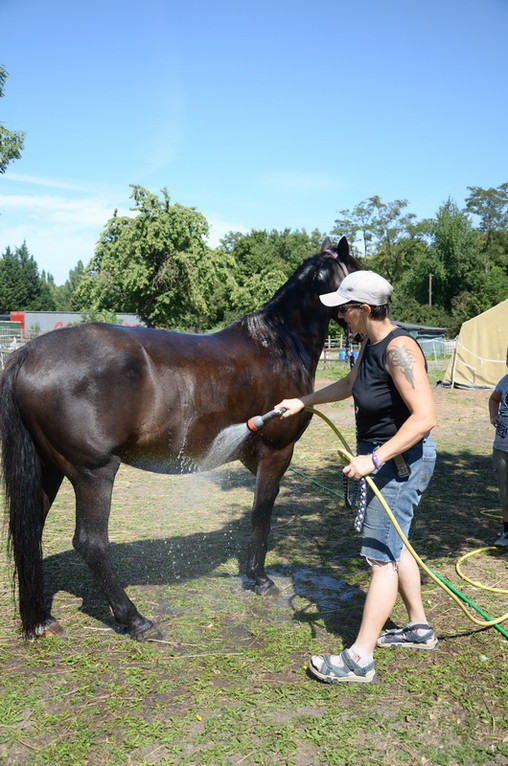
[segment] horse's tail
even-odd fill
[[[15,384],[18,373],[29,351],[25,346],[11,355],[4,371],[0,376],[0,431],[2,474],[6,502],[5,507],[8,524],[8,548],[14,560],[14,581],[17,574],[19,610],[24,638],[34,637],[44,622],[44,606],[42,564],[43,496],[41,478],[41,463],[33,440],[22,419],[15,392]]]

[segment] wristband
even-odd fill
[[[375,450],[371,454],[372,461],[374,465],[376,470],[379,470],[380,466],[379,460]]]

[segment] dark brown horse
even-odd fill
[[[246,429],[222,456],[209,457],[220,435],[254,415],[270,410],[278,400],[312,391],[316,368],[333,311],[324,307],[318,296],[336,288],[346,274],[359,268],[350,254],[345,237],[333,249],[326,240],[320,253],[308,259],[258,312],[239,318],[223,330],[206,336],[92,323],[62,329],[42,335],[12,354],[0,379],[0,429],[3,471],[9,518],[9,536],[18,583],[19,610],[25,638],[61,632],[60,626],[44,607],[41,541],[44,523],[64,476],[71,480],[76,500],[76,528],[72,544],[85,560],[106,597],[116,620],[134,638],[143,639],[159,635],[152,622],[140,615],[117,579],[108,556],[108,524],[113,484],[121,462],[152,471],[168,473],[194,470],[238,458],[256,477],[251,536],[247,557],[247,572],[259,594],[267,591],[274,585],[263,570],[272,511],[280,480],[290,463],[295,443],[310,422],[309,412],[287,420],[273,419],[256,434]]]

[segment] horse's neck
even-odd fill
[[[327,316],[322,311],[320,317],[315,316],[310,320],[304,318],[300,330],[296,333],[297,339],[297,343],[305,352],[309,359],[310,364],[314,371],[317,364],[323,348],[327,334],[329,321]]]
[[[281,344],[291,349],[296,356],[305,362],[305,366],[309,369],[315,370],[318,361],[326,338],[329,320],[326,311],[321,303],[309,305],[310,301],[303,301],[301,305],[286,306],[286,311],[282,311],[273,306],[267,306],[263,319],[264,324],[268,327]]]

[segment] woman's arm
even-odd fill
[[[499,409],[499,405],[502,398],[500,392],[494,390],[490,396],[489,401],[489,413],[490,421],[493,426],[497,426],[498,422]]]
[[[436,424],[436,419],[434,401],[425,366],[424,356],[416,342],[411,338],[403,336],[394,339],[387,348],[386,361],[387,369],[392,378],[395,385],[411,414],[395,435],[378,449],[379,460],[387,460],[408,449],[422,439]]]
[[[353,384],[356,378],[358,366],[365,346],[365,340],[361,347],[360,352],[354,366],[350,371],[347,376],[319,390],[314,391],[300,398],[286,399],[274,406],[278,409],[283,408],[287,410],[281,417],[289,417],[301,411],[304,407],[317,405],[346,399],[352,395]]]

